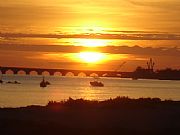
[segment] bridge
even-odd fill
[[[103,76],[110,77],[120,77],[121,75],[125,75],[130,73],[128,72],[124,72],[108,71],[101,71],[85,70],[80,70],[64,69],[57,69],[41,68],[34,68],[18,67],[0,67],[0,72],[3,74],[9,74],[7,73],[11,72],[11,74],[23,74],[21,73],[28,75],[30,75],[34,73],[38,75],[43,75],[47,74],[52,76],[58,74],[56,75],[64,76],[68,76],[66,75],[71,74],[73,76],[80,76],[82,74],[84,76],[94,76],[105,77]]]

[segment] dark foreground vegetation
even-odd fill
[[[49,102],[47,106],[31,106],[19,108],[0,108],[0,134],[3,135],[69,135],[156,135],[171,135],[180,134],[180,101],[169,101],[171,100],[162,101],[157,98],[150,98],[130,99],[126,97],[117,97],[117,98],[104,101],[91,101],[80,99],[74,100],[70,98],[66,101],[58,102]]]

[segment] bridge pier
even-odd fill
[[[6,74],[6,70],[1,70],[2,75],[3,74]]]

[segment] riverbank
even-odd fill
[[[167,135],[180,133],[179,128],[180,130],[180,116],[179,118],[180,110],[180,101],[162,101],[158,98],[150,98],[130,99],[126,97],[117,97],[117,98],[104,101],[92,101],[80,99],[74,100],[70,97],[69,100],[60,102],[50,102],[45,106],[32,106],[17,108],[0,108],[0,131],[2,135],[8,134],[19,135],[21,134],[26,135],[35,135],[39,134],[48,135],[55,135],[59,134],[64,135],[116,135],[120,134],[125,135],[137,135],[135,134],[150,135],[154,134],[163,135]]]

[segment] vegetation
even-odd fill
[[[54,135],[58,134],[67,135],[115,135],[119,134],[128,135],[136,134],[141,135],[151,135],[155,134],[162,135],[176,134],[180,133],[180,123],[179,125],[180,117],[179,118],[180,110],[180,101],[174,101],[168,100],[162,101],[158,98],[147,98],[131,99],[127,97],[117,97],[117,98],[105,100],[106,101],[92,101],[81,99],[75,99],[70,98],[66,101],[57,102],[51,101],[45,106],[32,106],[17,108],[0,108],[0,128],[1,134],[8,134],[18,135],[22,134],[31,135],[41,134],[46,135]]]

